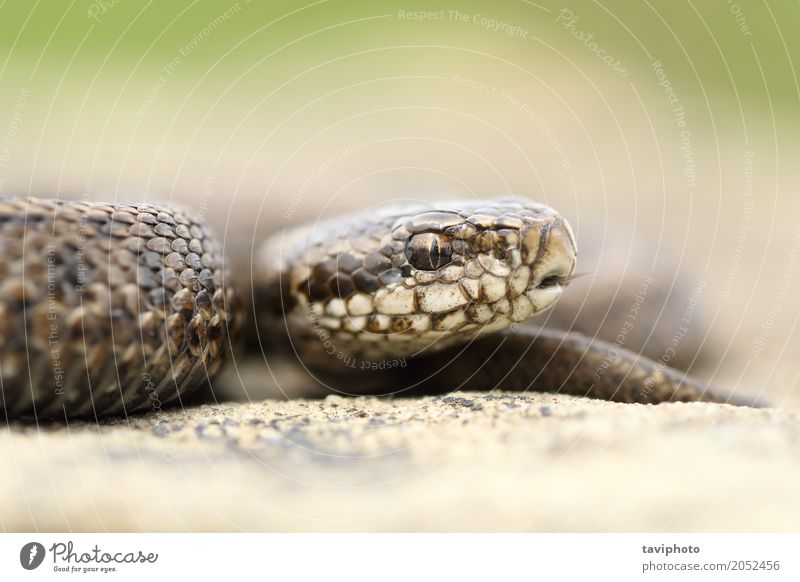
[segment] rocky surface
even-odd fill
[[[185,531],[357,530],[466,531],[480,530],[609,531],[800,530],[800,414],[790,410],[757,410],[710,404],[624,405],[563,396],[501,393],[455,393],[448,396],[417,399],[329,398],[322,400],[265,401],[162,411],[130,419],[93,423],[10,424],[0,434],[0,528],[7,531],[32,530]]]

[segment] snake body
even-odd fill
[[[232,286],[228,285],[221,252],[202,225],[171,209],[145,204],[111,204],[3,197],[0,201],[0,376],[3,408],[7,416],[89,416],[125,413],[175,401],[216,372],[229,349],[229,330],[234,328],[237,308]]]
[[[532,327],[527,320],[554,305],[573,275],[577,254],[575,238],[568,222],[551,208],[520,198],[391,207],[329,220],[274,234],[263,244],[253,263],[253,308],[262,345],[268,350],[287,349],[324,384],[337,390],[435,390],[463,388],[538,389],[644,403],[701,400],[745,404],[684,375],[631,352],[576,334]],[[110,204],[3,197],[0,201],[0,371],[2,406],[7,416],[95,416],[128,413],[178,401],[209,380],[231,353],[243,310],[219,248],[203,226],[181,212],[147,204]]]

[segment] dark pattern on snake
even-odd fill
[[[254,261],[254,311],[259,317],[260,344],[267,355],[285,348],[327,388],[345,392],[395,393],[466,388],[558,391],[626,402],[658,403],[672,400],[756,403],[731,399],[723,393],[636,354],[581,335],[531,327],[525,321],[552,306],[573,277],[577,252],[570,225],[551,208],[519,198],[392,208],[331,220],[272,235]],[[97,204],[8,198],[0,200],[0,376],[5,414],[72,417],[117,414],[156,408],[181,399],[212,377],[231,350],[230,337],[247,310],[240,309],[216,245],[200,225],[177,212],[149,205]]]
[[[216,372],[229,349],[228,330],[234,323],[237,309],[231,286],[227,285],[221,254],[202,226],[176,211],[145,204],[109,204],[4,198],[0,200],[0,387],[6,416],[28,415],[64,417],[106,415],[158,408],[181,398]]]

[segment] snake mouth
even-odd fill
[[[575,269],[577,257],[577,249],[571,227],[564,219],[560,219],[548,228],[541,229],[540,233],[539,250],[532,262],[533,277],[531,282],[536,287],[545,288],[559,285],[563,287],[568,283]]]
[[[537,314],[550,308],[558,299],[572,278],[576,264],[577,252],[574,235],[570,226],[563,218],[559,217],[549,227],[541,229],[539,250],[531,266],[531,274],[525,294],[533,305],[533,315]]]
[[[540,290],[556,287],[563,287],[567,286],[571,278],[568,276],[551,275],[544,278],[536,287],[536,289],[542,289]]]

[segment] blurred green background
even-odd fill
[[[630,82],[643,85],[653,80],[650,65],[655,58],[663,62],[678,90],[684,90],[687,103],[744,111],[748,115],[787,115],[797,110],[798,82],[794,65],[800,55],[793,29],[800,21],[800,10],[795,3],[714,2],[495,2],[348,2],[331,0],[305,3],[286,2],[208,1],[159,3],[124,0],[75,1],[59,4],[10,0],[0,5],[4,81],[7,89],[15,82],[52,90],[68,90],[73,83],[87,83],[85,87],[144,99],[148,85],[194,38],[202,36],[170,78],[168,95],[187,96],[192,87],[204,89],[190,101],[211,103],[228,89],[240,92],[257,84],[261,92],[275,89],[295,75],[317,65],[324,65],[310,75],[315,82],[334,87],[380,73],[389,62],[410,61],[459,62],[453,51],[468,50],[478,59],[494,56],[521,65],[564,66],[563,74],[572,75],[578,67],[590,78],[603,77],[607,72],[596,56],[569,32],[576,30],[594,34],[594,40],[609,54],[620,58],[630,72]],[[333,65],[322,64],[330,59],[343,59],[353,65],[347,77]],[[523,34],[509,34],[507,28],[493,30],[484,18],[521,29]],[[567,29],[563,9],[579,17],[574,29]],[[406,15],[425,12],[434,16],[415,18]],[[468,16],[465,22],[454,13]]]
[[[164,166],[175,168],[181,161],[227,169],[226,152],[236,159],[259,151],[253,162],[280,158],[279,153],[352,114],[395,107],[438,107],[479,114],[490,123],[505,118],[516,124],[525,112],[497,96],[504,91],[536,112],[552,147],[552,133],[565,149],[571,139],[593,134],[593,125],[610,122],[609,130],[625,132],[629,107],[643,109],[635,123],[649,122],[659,131],[672,110],[652,63],[658,60],[687,116],[693,135],[723,143],[793,142],[800,117],[798,75],[799,43],[791,32],[800,21],[800,8],[796,3],[672,2],[549,2],[445,3],[317,1],[312,3],[203,1],[166,3],[100,0],[59,4],[13,0],[0,5],[0,44],[2,48],[0,112],[12,117],[21,90],[25,101],[24,127],[15,137],[15,168],[34,157],[40,164],[21,181],[36,184],[57,170],[60,183],[73,189],[82,176],[110,173],[123,178],[131,165],[156,172],[163,191]],[[368,119],[390,128],[416,121],[388,116]],[[601,55],[617,62],[624,76],[602,61]],[[80,163],[87,154],[95,161],[89,171]],[[494,94],[470,87],[485,83]],[[144,186],[126,175],[133,189]],[[331,143],[345,144],[340,134]]]
[[[553,204],[574,223],[583,242],[587,292],[601,275],[640,278],[642,260],[668,284],[678,271],[707,282],[708,326],[698,330],[721,346],[707,375],[731,386],[761,387],[778,395],[795,395],[796,373],[791,357],[800,346],[795,329],[800,306],[792,245],[800,232],[797,159],[800,98],[798,81],[800,5],[796,2],[530,2],[526,0],[493,2],[192,2],[76,1],[64,3],[7,1],[0,3],[0,193],[107,199],[168,199],[191,205],[219,229],[233,258],[246,258],[263,233],[340,209],[362,208],[386,200],[448,196],[487,196],[516,192]]]
[[[800,50],[792,32],[800,20],[798,3],[672,2],[547,2],[445,3],[317,1],[312,3],[203,1],[166,3],[100,0],[59,4],[13,0],[0,4],[1,80],[0,115],[12,122],[22,94],[25,112],[13,137],[14,161],[5,163],[5,189],[38,187],[77,190],[88,178],[109,188],[172,195],[182,182],[186,163],[212,170],[218,185],[226,174],[264,185],[264,173],[252,176],[254,164],[280,182],[302,173],[303,168],[352,141],[397,137],[398,128],[454,137],[453,124],[463,130],[456,142],[464,144],[467,123],[494,152],[497,141],[515,140],[532,158],[544,186],[561,180],[549,170],[566,162],[579,175],[583,161],[610,167],[601,157],[604,146],[637,148],[654,133],[664,147],[655,157],[670,158],[672,137],[680,140],[671,103],[652,64],[657,61],[685,112],[698,158],[706,146],[716,155],[725,145],[793,147],[800,115],[797,64]],[[299,167],[282,167],[287,152],[301,147]],[[520,125],[539,136],[539,143],[526,143]],[[477,116],[493,127],[481,128],[469,115]],[[376,125],[386,130],[370,134],[365,125]],[[616,70],[600,57],[616,62]]]
[[[271,73],[268,79],[259,76],[261,90],[272,89],[296,73],[330,58],[347,57],[355,52],[398,47],[391,60],[418,60],[418,55],[398,49],[416,44],[427,45],[426,59],[447,61],[446,46],[484,52],[521,63],[546,62],[568,67],[579,66],[591,76],[605,72],[564,30],[560,10],[567,9],[580,17],[576,28],[591,34],[609,54],[623,57],[634,83],[649,81],[649,65],[655,57],[664,63],[675,83],[686,90],[702,83],[712,104],[738,109],[738,100],[747,113],[770,115],[767,97],[780,115],[797,108],[798,86],[792,65],[799,57],[794,31],[800,12],[795,2],[613,2],[353,2],[338,1],[257,3],[244,1],[145,2],[105,0],[61,3],[9,1],[0,6],[4,79],[57,88],[61,82],[102,82],[111,92],[125,82],[144,81],[157,73],[194,37],[220,16],[224,17],[188,55],[170,83],[187,88],[199,83],[216,91],[204,92],[207,99],[252,75],[250,68]],[[478,22],[458,20],[452,12],[481,16],[524,29],[526,38],[508,36],[507,29],[496,31]],[[440,11],[441,16],[414,21],[402,13]],[[342,79],[323,69],[315,77],[337,87]],[[380,71],[385,59],[376,58],[360,72],[370,74]]]

